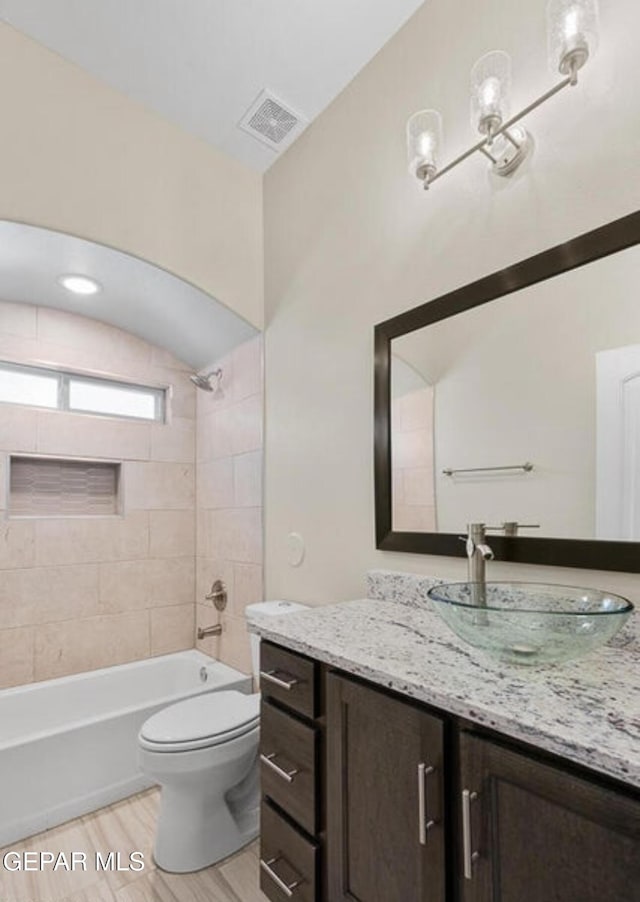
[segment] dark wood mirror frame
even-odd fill
[[[374,456],[376,535],[376,547],[382,550],[462,557],[465,552],[457,534],[404,532],[394,532],[392,526],[390,391],[392,340],[423,327],[628,248],[640,243],[640,210],[481,279],[378,324],[375,328],[374,382]],[[548,565],[634,572],[640,572],[640,542],[622,541],[491,536],[491,545],[498,560]]]

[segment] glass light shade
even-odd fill
[[[440,113],[434,110],[422,110],[411,116],[407,123],[407,148],[410,173],[423,180],[433,177],[437,171],[439,155],[442,143],[442,119]]]
[[[482,134],[493,134],[509,117],[509,99],[511,83],[511,61],[509,55],[502,51],[493,51],[486,54],[475,63],[471,72],[471,125]]]
[[[582,67],[590,56],[594,55],[597,50],[599,17],[597,0],[549,0],[547,7],[547,19],[549,64],[552,71],[568,75]]]

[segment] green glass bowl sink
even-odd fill
[[[432,587],[427,593],[433,607],[448,625],[461,639],[502,661],[526,665],[552,664],[580,657],[610,640],[622,627],[634,609],[633,603],[620,596],[586,588],[536,583],[490,582],[484,584],[465,582],[443,584]]]

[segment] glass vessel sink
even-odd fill
[[[497,582],[479,583],[463,582],[438,585],[431,588],[427,594],[434,608],[457,635],[470,644],[505,662],[527,665],[551,664],[580,657],[611,639],[625,623],[634,608],[633,604],[623,597],[593,589],[537,583]]]

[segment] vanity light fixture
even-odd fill
[[[524,117],[566,87],[577,85],[579,71],[596,51],[598,40],[598,0],[549,0],[547,7],[549,65],[554,73],[558,72],[564,77],[555,86],[514,115],[510,116],[509,99],[511,80],[511,60],[506,52],[498,50],[487,53],[476,62],[471,71],[471,125],[482,136],[481,140],[442,168],[437,164],[442,141],[442,118],[436,110],[422,110],[411,116],[407,124],[407,146],[410,172],[421,181],[426,190],[437,179],[478,151],[489,159],[496,174],[506,176],[514,172],[528,155],[532,145],[531,136],[520,122]]]
[[[64,288],[71,293],[85,296],[94,295],[102,290],[102,286],[94,278],[79,274],[68,273],[60,276],[57,281]]]

